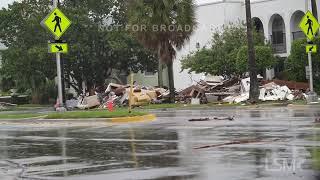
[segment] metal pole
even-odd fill
[[[313,79],[312,64],[312,52],[308,52],[308,57],[309,71],[310,75],[309,73],[310,77],[309,78],[309,82],[310,92],[313,93],[314,91],[313,83]]]
[[[58,99],[59,107],[63,107],[63,99],[62,92],[63,94],[62,89],[62,85],[61,70],[61,56],[60,58],[61,54],[60,53],[56,53],[56,59],[57,69],[58,85]]]

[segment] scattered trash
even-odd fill
[[[231,117],[215,117],[214,120],[226,120],[233,121],[235,117],[233,116]]]
[[[0,110],[5,110],[9,108],[7,107],[14,107],[18,105],[16,104],[8,103],[4,102],[0,102]]]
[[[234,141],[226,143],[216,144],[212,145],[208,145],[192,148],[195,149],[203,149],[216,147],[220,147],[228,145],[236,145],[243,144],[260,143],[267,143],[279,141],[280,139],[266,140],[265,141],[261,139],[251,139],[247,140],[242,140]]]
[[[188,120],[191,122],[198,121],[210,121],[210,119],[208,118],[201,118],[197,119],[192,119]]]
[[[204,121],[219,120],[226,120],[233,121],[234,120],[234,116],[230,117],[221,117],[207,118],[192,119],[188,120],[191,122],[198,121]]]
[[[80,102],[76,99],[71,99],[66,101],[66,106],[67,110],[72,110],[76,108],[77,108],[78,102]]]

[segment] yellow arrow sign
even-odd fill
[[[49,48],[49,53],[68,53],[68,47],[67,43],[51,43],[50,45],[49,43],[48,50]]]
[[[49,13],[47,17],[42,20],[41,25],[50,30],[51,33],[58,38],[60,38],[65,32],[69,27],[71,25],[71,22],[58,8],[54,8],[51,13]]]
[[[319,29],[319,24],[317,20],[309,10],[302,19],[299,25],[300,29],[302,30],[309,40],[313,40],[316,34]]]
[[[317,53],[317,45],[313,45],[309,44],[311,45],[306,45],[306,53],[312,52],[313,53]]]

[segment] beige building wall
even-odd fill
[[[134,75],[134,80],[138,85],[147,86],[158,86],[158,73],[153,73],[155,74],[151,75],[144,73],[140,72],[135,74]],[[168,76],[167,69],[166,67],[163,71],[163,84],[168,87]],[[130,76],[128,76],[127,80],[129,80],[126,82],[130,83]]]

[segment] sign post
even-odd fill
[[[311,103],[318,102],[317,94],[314,91],[313,81],[312,62],[312,53],[316,53],[317,51],[317,46],[315,45],[313,45],[312,41],[316,35],[319,29],[319,25],[320,26],[317,20],[310,11],[307,11],[305,15],[302,19],[299,25],[300,28],[304,33],[307,37],[308,41],[308,45],[306,47],[306,53],[308,54],[309,74],[309,81],[310,91],[308,95],[308,100],[307,98],[308,103]],[[309,7],[307,6],[306,6],[307,8]]]
[[[61,53],[67,53],[68,51],[68,47],[66,43],[60,43],[60,37],[64,34],[71,24],[71,21],[64,15],[60,9],[58,9],[58,0],[53,0],[53,10],[42,20],[41,25],[45,28],[49,30],[54,36],[56,41],[54,42],[56,43],[50,43],[49,46],[49,53],[55,53],[56,55],[57,72],[58,82],[58,104],[59,108],[57,108],[57,111],[64,111],[63,104],[62,74],[61,71]]]

